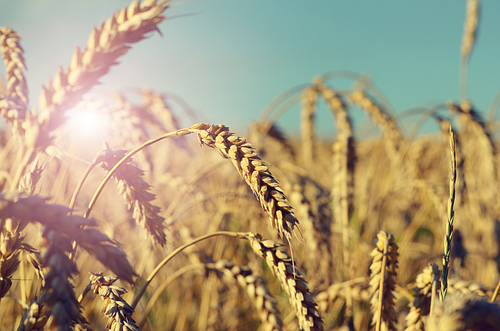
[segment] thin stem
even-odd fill
[[[171,253],[162,261],[158,265],[151,273],[139,291],[131,306],[134,310],[138,303],[144,294],[147,288],[153,279],[162,267],[166,265],[169,261],[179,253],[185,249],[199,242],[212,237],[224,235],[239,238],[247,238],[250,233],[243,232],[219,231],[217,232],[211,233],[197,238],[190,242],[181,246],[176,249]]]
[[[78,195],[82,188],[84,183],[88,177],[91,171],[96,165],[95,158],[89,165],[86,169],[84,173],[76,187],[72,196],[69,206],[70,212],[69,210],[69,215],[72,215],[74,206]]]
[[[116,163],[114,167],[110,170],[101,183],[95,193],[93,197],[88,206],[87,210],[84,215],[85,219],[89,217],[93,207],[105,186],[108,182],[119,166],[128,161],[132,156],[136,154],[144,148],[157,142],[170,137],[187,135],[191,132],[189,128],[185,128],[172,132],[168,133],[148,141],[126,154],[121,160]]]
[[[31,148],[30,149],[26,151],[20,165],[19,166],[11,183],[11,185],[10,189],[13,190],[17,189],[22,176],[25,170],[28,165],[33,159],[36,154],[35,149]]]

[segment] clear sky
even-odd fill
[[[164,12],[171,18],[159,25],[163,38],[158,34],[133,46],[131,51],[102,80],[101,90],[113,91],[130,87],[150,87],[154,90],[178,94],[194,109],[203,114],[202,120],[214,123],[223,123],[238,131],[255,119],[272,99],[287,89],[300,84],[310,83],[314,76],[333,70],[349,70],[369,75],[398,112],[427,103],[458,99],[459,52],[465,14],[465,1],[421,1],[257,0],[199,0],[180,4]],[[98,24],[130,1],[122,0],[0,0],[0,26],[8,26],[20,33],[28,68],[27,77],[32,107],[38,99],[40,86],[53,77],[59,65],[67,67],[76,45],[84,46],[94,24]],[[500,0],[482,1],[478,40],[472,54],[469,72],[469,96],[475,106],[485,112],[500,86]],[[278,123],[291,130],[299,130],[299,111],[293,110]],[[320,122],[322,133],[331,130],[332,124],[327,113]],[[341,88],[349,87],[347,82],[333,80],[331,86]],[[357,111],[354,115],[359,120],[365,116]]]

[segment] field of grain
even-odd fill
[[[240,137],[223,124],[199,123],[189,109],[173,112],[168,96],[141,86],[132,96],[111,91],[100,98],[84,98],[92,89],[129,49],[157,30],[171,4],[167,1],[148,0],[129,4],[93,30],[84,49],[78,48],[69,60],[41,90],[37,106],[30,109],[21,37],[12,26],[0,28],[0,48],[6,71],[5,83],[0,85],[0,112],[6,124],[0,135],[0,330],[437,330],[500,330],[499,286],[500,254],[499,170],[494,115],[486,119],[468,98],[467,78],[468,64],[477,31],[479,3],[468,0],[461,52],[460,98],[422,110],[416,128],[426,121],[436,121],[442,131],[416,138],[414,130],[404,131],[380,90],[365,76],[343,71],[317,75],[306,88],[293,88],[276,97],[254,123],[249,123],[246,137]],[[82,106],[109,118],[104,137],[90,139],[66,124],[69,111]],[[289,139],[275,121],[295,103],[300,103],[300,135]],[[353,111],[362,111],[381,131],[376,139],[357,140],[351,117]],[[318,138],[315,119],[318,111],[330,111],[337,135]],[[352,80],[352,89],[334,90],[330,82],[339,77]],[[180,118],[192,121],[192,126],[182,128]]]

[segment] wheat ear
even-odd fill
[[[64,70],[60,67],[52,81],[42,88],[39,104],[40,110],[37,121],[40,127],[39,136],[32,139],[33,148],[44,148],[52,142],[48,134],[64,122],[65,111],[73,107],[82,100],[82,96],[94,86],[98,84],[98,80],[109,71],[110,67],[118,63],[117,59],[127,52],[130,44],[138,42],[146,37],[150,32],[158,31],[158,26],[165,18],[162,14],[165,9],[169,7],[168,1],[147,0],[143,2],[137,1],[132,2],[129,7],[124,8],[93,30],[83,51],[77,47],[68,68]]]
[[[139,328],[132,317],[134,310],[122,297],[127,291],[122,287],[114,284],[118,278],[111,276],[105,276],[101,272],[97,273],[91,273],[90,282],[84,292],[83,297],[87,291],[91,291],[96,294],[100,295],[104,302],[103,304],[102,311],[108,319],[106,326],[106,328],[110,330],[131,331],[139,331]]]
[[[444,301],[436,307],[436,312],[427,318],[425,325],[427,331],[438,331],[442,330],[453,331],[460,331],[464,330],[473,331],[481,331],[485,330],[500,331],[500,307],[495,303],[489,303],[486,299],[472,295],[460,295],[448,295]]]
[[[252,270],[246,266],[237,266],[228,260],[220,260],[215,263],[205,264],[206,268],[222,272],[225,277],[230,280],[236,281],[238,285],[242,287],[248,294],[257,310],[262,323],[261,328],[263,330],[275,331],[282,330],[282,323],[279,311],[276,307],[275,300],[268,291],[262,278],[253,275]]]
[[[120,193],[124,196],[126,202],[129,209],[133,209],[133,216],[137,223],[147,230],[150,236],[158,243],[163,246],[166,244],[166,237],[164,231],[164,218],[159,216],[160,208],[151,204],[151,201],[155,199],[155,195],[149,192],[151,186],[142,179],[144,172],[137,167],[129,163],[130,159],[113,173],[113,177],[117,180]],[[112,169],[120,159],[126,155],[126,151],[122,150],[117,150],[105,149],[96,157],[95,164],[101,164],[102,168],[108,171]]]
[[[477,26],[479,21],[479,10],[480,8],[478,0],[468,0],[466,7],[466,16],[464,24],[464,29],[462,38],[461,49],[461,60],[459,76],[460,84],[460,100],[464,100],[468,99],[468,64],[470,56],[474,43],[476,39],[477,30]]]
[[[377,235],[376,246],[371,253],[372,258],[372,262],[370,266],[371,277],[370,282],[370,290],[372,295],[371,304],[373,314],[372,325],[376,326],[377,331],[381,330],[385,331],[390,330],[396,330],[395,325],[397,321],[397,316],[394,307],[394,293],[395,289],[398,264],[398,247],[395,243],[393,235],[381,230]]]
[[[455,191],[455,187],[457,175],[457,168],[455,142],[454,133],[450,124],[450,149],[451,159],[450,163],[451,171],[449,187],[449,196],[447,212],[448,219],[446,225],[446,232],[444,240],[443,273],[442,271],[441,286],[441,300],[443,301],[446,295],[448,284],[448,274],[450,266],[451,245],[452,245],[454,221],[454,213]]]
[[[314,155],[315,133],[314,120],[314,116],[316,109],[316,104],[318,96],[318,90],[313,86],[311,87],[306,87],[303,92],[302,97],[301,122],[302,150],[303,162],[309,167],[311,167]]]
[[[423,317],[428,316],[431,310],[431,298],[432,284],[441,277],[441,272],[436,264],[430,264],[416,277],[416,286],[412,289],[415,292],[413,301],[410,304],[410,311],[406,317],[406,326],[405,331],[424,331],[424,324]]]
[[[57,229],[57,235],[62,236],[76,242],[80,246],[98,259],[104,265],[110,268],[119,278],[132,284],[135,273],[131,265],[127,260],[124,252],[118,248],[116,244],[104,234],[95,229],[91,228],[82,229],[81,226],[94,226],[98,223],[94,220],[72,215],[68,216],[69,208],[62,206],[49,204],[42,198],[34,195],[30,196],[17,192],[10,191],[0,194],[0,219],[13,218],[23,222],[38,222],[48,228]]]
[[[11,28],[4,27],[0,29],[0,49],[6,70],[6,96],[0,96],[0,112],[5,120],[10,126],[15,135],[24,133],[22,126],[27,109],[28,101],[28,90],[26,80],[23,72],[26,68],[23,56],[24,52],[20,44],[20,37],[18,33],[14,32]]]
[[[333,201],[334,219],[341,224],[343,248],[343,260],[346,267],[348,266],[349,256],[349,222],[353,209],[354,177],[355,164],[356,160],[352,124],[345,104],[338,94],[323,84],[319,84],[318,89],[334,116],[337,130],[337,138],[333,145],[333,182],[332,193]]]
[[[271,240],[263,240],[259,234],[248,234],[247,238],[250,242],[252,248],[256,254],[265,259],[269,267],[280,282],[283,289],[288,294],[290,303],[295,309],[299,324],[300,330],[323,330],[323,322],[317,309],[317,305],[311,295],[306,283],[305,279],[297,268],[292,264],[292,260],[287,253],[282,250],[283,245]]]

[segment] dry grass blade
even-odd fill
[[[0,29],[0,51],[5,64],[7,81],[6,84],[6,96],[0,96],[0,112],[15,134],[23,134],[24,130],[22,126],[27,109],[28,99],[28,90],[26,80],[23,73],[26,69],[25,62],[23,56],[24,52],[20,44],[20,36],[10,28],[5,27]]]
[[[280,282],[282,287],[288,295],[291,304],[295,309],[299,324],[300,330],[323,330],[323,322],[317,309],[317,305],[313,298],[306,284],[306,281],[298,269],[292,264],[292,260],[287,253],[281,250],[282,245],[271,240],[263,240],[259,234],[252,235],[246,237],[250,242],[251,246],[255,253],[265,259],[269,267]]]
[[[277,230],[280,237],[284,237],[290,243],[298,221],[283,191],[274,177],[267,167],[255,151],[252,145],[243,138],[235,136],[228,128],[223,125],[195,124],[188,129],[192,132],[196,133],[201,144],[214,148],[219,152],[221,156],[231,160],[241,176],[250,187],[264,210],[268,214],[272,226]]]
[[[38,123],[40,127],[40,135],[31,147],[43,148],[49,145],[51,140],[48,134],[63,123],[66,110],[73,107],[82,100],[83,94],[90,90],[93,86],[97,84],[99,79],[108,72],[111,66],[117,64],[117,59],[127,52],[130,44],[138,42],[143,39],[151,32],[158,30],[157,25],[166,18],[161,14],[169,6],[167,1],[158,2],[154,1],[141,2],[135,1],[128,7],[124,8],[94,29],[89,38],[86,47],[83,51],[77,48],[73,55],[69,68],[64,70],[60,67],[52,82],[42,88],[40,96],[40,112],[38,118]]]
[[[464,100],[468,99],[468,64],[471,52],[477,36],[477,27],[479,20],[479,0],[467,0],[466,17],[464,24],[464,29],[462,38],[461,49],[461,60],[459,80],[460,80],[460,100]]]
[[[108,319],[106,326],[106,328],[110,330],[131,331],[139,331],[139,328],[132,317],[134,310],[122,297],[127,292],[124,288],[114,284],[118,278],[104,275],[101,273],[92,273],[90,279],[89,290],[96,294],[100,295],[104,302],[103,304],[102,311]]]
[[[275,300],[268,291],[265,283],[263,279],[253,275],[252,270],[246,266],[237,266],[228,260],[220,260],[215,263],[206,264],[206,268],[222,272],[226,278],[237,282],[248,294],[257,310],[262,323],[261,328],[263,330],[275,331],[282,330],[282,323],[280,314],[275,304]]]
[[[142,179],[144,172],[137,167],[129,163],[130,158],[127,163],[123,164],[113,173],[113,177],[117,180],[119,191],[124,197],[129,209],[133,209],[133,216],[137,223],[147,230],[153,239],[162,246],[166,244],[166,237],[164,231],[164,218],[159,216],[160,208],[151,204],[150,201],[155,200],[155,195],[148,191],[151,186]],[[110,171],[117,163],[121,159],[126,155],[126,151],[122,150],[114,150],[106,149],[97,156],[95,163],[100,164],[105,170]]]
[[[372,325],[377,325],[377,330],[396,330],[395,325],[397,321],[397,317],[394,306],[394,293],[395,289],[398,264],[398,246],[395,244],[393,235],[381,230],[377,236],[376,247],[371,253],[372,258],[372,262],[370,266],[371,277],[370,282],[370,290],[372,295],[371,304],[373,314]]]

